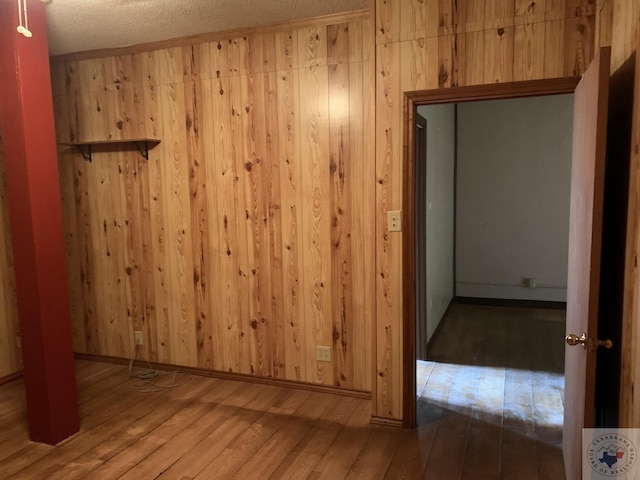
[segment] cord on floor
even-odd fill
[[[131,388],[136,391],[147,393],[158,392],[184,385],[191,379],[191,374],[182,370],[178,369],[172,372],[162,372],[152,368],[149,362],[147,361],[148,368],[134,371],[133,364],[137,357],[138,345],[135,345],[130,358],[129,367],[129,378],[139,378],[139,381],[132,384]],[[160,380],[164,378],[170,378],[169,383]],[[179,376],[184,377],[182,381],[178,381]]]

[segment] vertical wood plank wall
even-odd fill
[[[402,390],[402,233],[388,233],[386,226],[386,211],[402,210],[403,166],[402,157],[404,92],[461,86],[572,76],[581,74],[588,65],[594,53],[596,34],[604,37],[608,30],[600,27],[600,4],[593,0],[551,0],[543,1],[523,0],[375,0],[376,79],[376,213],[377,217],[376,246],[376,359],[374,416],[392,419],[403,419]]]
[[[125,357],[131,355],[133,330],[143,330],[146,341],[138,356],[161,362],[374,391],[374,416],[402,420],[402,234],[386,232],[386,210],[402,209],[402,152],[403,91],[577,75],[588,65],[596,46],[612,44],[612,72],[636,50],[639,12],[635,0],[463,0],[372,0],[372,25],[363,13],[279,29],[258,29],[248,34],[123,55],[83,60],[53,59],[52,71],[59,142],[147,136],[163,140],[144,161],[134,148],[103,147],[90,165],[68,147],[59,151],[76,352]],[[0,184],[0,241],[6,245],[0,258],[1,289],[0,332],[0,377],[20,370],[20,352],[14,341],[18,330],[3,180]],[[635,382],[638,352],[628,349],[623,386]],[[315,362],[315,346],[329,344],[334,351],[331,364]],[[625,327],[638,341],[637,309],[625,313]],[[375,37],[375,93],[373,83],[369,42]],[[627,413],[626,425],[639,426],[632,409]],[[640,119],[635,111],[635,136],[638,143]],[[637,290],[637,271],[630,274]]]
[[[619,427],[640,428],[640,398],[635,387],[640,384],[640,370],[638,362],[640,361],[640,280],[638,266],[638,257],[640,253],[640,220],[638,210],[640,206],[640,60],[637,56],[640,45],[640,4],[633,0],[608,0],[606,10],[612,19],[611,37],[612,57],[611,72],[615,72],[636,52],[635,71],[634,108],[633,114],[629,193],[629,208],[627,226],[627,242],[622,341],[621,385]]]
[[[0,137],[0,379],[18,372],[22,370],[22,360],[19,339],[19,322],[17,308],[17,301],[15,293],[15,279],[13,267],[13,261],[8,212],[8,204],[4,171],[4,161],[2,145],[2,140]]]
[[[52,75],[58,142],[154,137],[161,140],[145,160],[132,145],[95,148],[91,164],[70,147],[61,147],[59,154],[75,350],[83,353],[128,358],[133,352],[133,330],[142,330],[145,342],[137,357],[164,363],[370,391],[372,379],[372,343],[374,284],[374,188],[373,119],[368,105],[373,102],[373,80],[369,72],[371,27],[367,11],[285,26],[256,29],[237,36],[209,38],[178,46],[92,59],[52,58]],[[316,362],[316,346],[332,347],[331,362]]]

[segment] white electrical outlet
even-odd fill
[[[317,351],[317,361],[331,362],[331,347],[325,346],[318,346],[316,347]]]
[[[138,346],[143,345],[143,336],[142,331],[134,331],[135,346],[136,345]]]

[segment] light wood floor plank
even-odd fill
[[[372,432],[372,428],[367,428],[370,420],[371,413],[367,408],[366,404],[358,407],[350,417],[330,447],[321,458],[314,468],[308,478],[311,479],[326,479],[345,478],[349,472],[351,467],[357,458]]]
[[[282,425],[238,471],[233,477],[235,479],[256,478],[254,472],[260,472],[259,478],[269,478],[278,467],[309,430],[317,420],[328,407],[328,402],[317,399],[312,396],[308,396],[298,409],[302,415],[296,415],[296,411],[280,407],[270,408],[269,413],[276,413],[283,416],[288,416]]]
[[[283,478],[298,479],[306,479],[315,466],[331,445],[343,426],[357,408],[361,407],[363,403],[361,400],[346,397],[342,398],[338,397],[333,399],[330,405],[311,430],[306,434],[292,451],[285,458],[279,467],[269,478],[274,480]]]
[[[107,381],[114,372],[108,367],[105,371],[106,376],[96,377],[106,380],[102,387],[108,389],[100,395],[89,397],[84,392],[78,395],[85,401],[79,404],[80,417],[86,419],[81,424],[81,432],[94,436],[93,430],[112,418],[115,412],[126,411],[128,407],[135,405],[136,400],[128,396],[124,396],[114,387],[114,383]],[[43,448],[42,444],[29,442],[21,449],[3,460],[0,466],[0,479],[4,475],[22,476],[26,478],[33,478],[17,473],[26,468],[33,465],[53,451],[52,447]],[[78,443],[81,436],[77,435],[60,443],[55,450],[55,452],[68,450],[67,443]],[[115,385],[122,385],[125,381],[119,380]],[[49,461],[45,459],[45,464]]]
[[[111,458],[95,471],[92,478],[103,479],[119,478],[139,466],[143,471],[147,466],[147,460],[166,444],[179,434],[186,428],[207,414],[208,404],[199,400],[208,394],[214,396],[217,384],[208,379],[201,379],[195,376],[192,381],[170,393],[169,403],[179,407],[170,418],[138,439],[133,446],[122,451]],[[136,478],[146,478],[142,476]],[[205,381],[201,384],[201,380]]]
[[[20,470],[18,476],[22,478],[44,478],[54,475],[58,478],[63,478],[64,473],[57,473],[61,470],[65,470],[70,464],[78,464],[74,461],[86,452],[102,444],[105,438],[109,438],[124,429],[130,424],[147,416],[146,405],[144,411],[131,406],[125,414],[119,416],[112,421],[104,422],[89,430],[83,436],[77,436],[61,444],[55,451],[55,458],[53,462],[48,458],[44,457]],[[148,407],[152,409],[156,406],[160,405],[160,401],[150,401]]]
[[[403,432],[397,431],[393,432],[386,428],[377,426],[374,430],[351,467],[346,477],[349,480],[360,480],[384,478],[392,460],[398,450],[401,440],[405,436]]]
[[[560,444],[564,379],[562,375],[562,345],[532,340],[532,336],[551,338],[562,334],[562,312],[512,308],[454,305],[431,349],[429,360],[417,364],[418,428],[405,430],[370,425],[371,401],[277,386],[194,376],[181,387],[147,394],[133,390],[128,367],[82,360],[76,363],[81,432],[55,446],[32,443],[28,438],[23,379],[0,386],[0,478],[23,479],[179,479],[364,479],[547,480],[564,478]]]
[[[425,425],[421,425],[409,434],[404,434],[399,442],[398,447],[384,477],[385,480],[407,480],[421,478],[431,453],[433,444],[438,427],[438,423],[434,422],[430,422]]]
[[[255,423],[261,415],[259,411],[226,406],[220,407],[229,409],[229,413],[234,412],[230,417],[223,421],[221,425],[184,455],[167,469],[160,474],[158,478],[168,478],[193,479],[209,465],[213,459],[217,458],[232,442]]]
[[[57,472],[56,475],[67,480],[85,478],[89,474],[103,468],[103,464],[127,449],[132,447],[142,438],[169,420],[182,408],[182,403],[164,401],[158,408],[150,409],[147,415],[130,424],[127,428],[114,434],[104,442],[94,447],[75,459]],[[148,409],[150,406],[145,404]]]
[[[220,388],[216,390],[218,394],[219,409],[225,409],[225,416],[220,423],[208,436],[197,443],[186,453],[160,474],[158,478],[174,478],[189,479],[193,478],[198,474],[242,433],[252,425],[262,414],[260,410],[242,407],[251,400],[250,393],[262,392],[262,389],[256,389],[257,385],[244,385],[238,382],[224,381]]]
[[[166,400],[159,396],[152,396],[139,392],[132,392],[133,394],[111,402],[108,408],[91,416],[91,420],[81,423],[81,435],[77,435],[60,443],[55,450],[55,459],[53,463],[48,459],[44,458],[37,462],[33,461],[30,465],[20,471],[19,476],[25,478],[43,478],[56,472],[61,469],[84,453],[104,444],[104,440],[124,431],[131,425],[147,417],[149,412],[162,405]],[[192,393],[200,392],[213,386],[209,382],[198,380],[194,383]],[[57,478],[64,478],[61,473]]]
[[[462,471],[469,434],[471,419],[470,415],[454,412],[446,413],[438,426],[423,477],[443,480],[458,479],[462,478]]]
[[[201,479],[218,478],[222,479],[234,477],[253,457],[263,445],[267,443],[270,439],[284,424],[286,417],[280,414],[268,411],[278,397],[274,397],[271,401],[261,407],[257,405],[253,407],[264,412],[255,422],[238,437],[209,464],[196,478]],[[294,395],[297,403],[296,412],[305,402],[305,395]],[[281,400],[284,395],[292,395],[286,389],[280,388],[278,393]]]

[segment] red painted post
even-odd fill
[[[64,246],[60,191],[44,5],[38,0],[28,0],[28,19],[33,38],[26,38],[17,32],[18,20],[17,1],[0,0],[0,123],[2,137],[17,290],[30,437],[34,441],[54,444],[79,431],[79,424]]]

